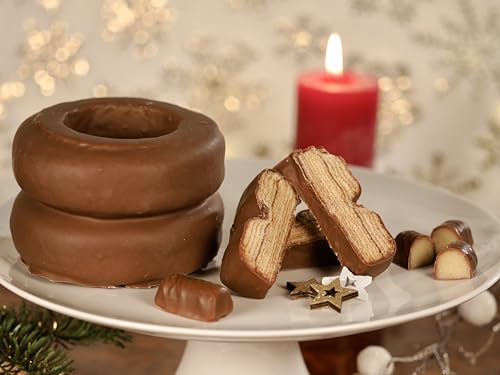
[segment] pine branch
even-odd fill
[[[0,314],[0,368],[3,374],[18,374],[23,371],[29,373],[35,374],[54,375],[60,374],[62,375],[71,374],[72,370],[70,366],[71,362],[67,357],[64,351],[55,346],[53,338],[46,335],[34,322],[21,321],[18,317],[16,311],[3,308]]]
[[[5,306],[0,310],[0,374],[6,374],[19,375],[24,373],[46,375],[66,375],[72,373],[71,362],[65,350],[71,345],[82,344],[90,344],[98,342],[109,343],[123,347],[125,342],[130,341],[131,337],[123,331],[99,326],[72,318],[32,305],[22,304],[18,310],[10,309]]]
[[[20,315],[27,321],[36,321],[38,325],[47,335],[51,335],[61,345],[76,344],[86,345],[99,342],[109,344],[113,344],[120,347],[124,347],[125,342],[130,341],[131,337],[125,331],[100,326],[87,322],[82,321],[44,309],[39,308],[23,304],[20,309]]]

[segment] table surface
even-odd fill
[[[76,375],[116,375],[120,374],[135,375],[165,375],[174,374],[183,352],[185,342],[174,340],[169,340],[133,334],[133,342],[128,344],[124,350],[107,345],[79,346],[72,349],[71,356],[75,362]],[[436,341],[436,334],[433,318],[427,318],[393,327],[374,333],[352,337],[305,343],[301,347],[312,375],[334,374],[353,374],[353,359],[358,349],[378,340],[395,355],[406,355],[414,352],[417,348]],[[456,347],[461,343],[465,343],[469,349],[478,348],[486,339],[488,332],[486,328],[477,328],[464,324],[457,327],[451,346],[451,356],[453,368],[459,375],[475,373],[485,375],[498,375],[500,367],[500,358],[497,350],[491,349],[483,356],[476,367],[471,366],[457,354]],[[16,305],[22,300],[0,287],[0,303],[7,305]],[[413,367],[398,365],[395,374],[408,374]],[[491,289],[500,302],[500,282]],[[437,370],[431,369],[427,374],[438,374]],[[496,346],[500,345],[500,338],[496,337]]]

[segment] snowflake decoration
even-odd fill
[[[435,61],[437,68],[444,72],[445,77],[437,77],[433,86],[438,93],[447,94],[464,82],[468,82],[472,94],[477,96],[493,82],[500,91],[500,54],[497,43],[500,39],[500,27],[498,23],[498,14],[495,8],[489,9],[483,22],[479,20],[476,11],[469,0],[459,0],[460,19],[443,18],[442,23],[443,35],[439,36],[428,33],[420,33],[415,36],[416,41],[424,46],[439,51],[440,58]]]
[[[66,24],[58,21],[53,23],[46,29],[39,28],[34,20],[27,20],[24,25],[26,33],[26,39],[22,47],[22,57],[23,61],[17,70],[17,76],[22,81],[30,79],[38,86],[42,95],[49,96],[53,94],[56,88],[57,81],[64,81],[73,76],[83,76],[87,74],[90,68],[88,60],[77,56],[83,43],[84,38],[81,33],[69,33]]]
[[[377,131],[377,151],[388,151],[393,143],[404,130],[418,122],[421,116],[421,109],[414,97],[413,82],[409,68],[403,63],[388,64],[381,62],[370,62],[360,56],[352,55],[347,58],[346,65],[351,69],[370,73],[378,78],[379,94],[380,92],[377,118],[378,122]]]
[[[196,37],[187,45],[187,50],[191,63],[181,65],[171,59],[166,60],[164,65],[165,81],[170,87],[173,83],[180,87],[187,99],[187,105],[192,108],[205,113],[214,118],[225,131],[230,131],[241,126],[246,118],[250,117],[251,113],[261,108],[266,98],[266,93],[261,84],[244,80],[242,76],[244,72],[248,67],[251,61],[255,61],[255,52],[245,44],[236,43],[223,47],[218,46],[213,39],[206,37]]]
[[[175,23],[177,16],[177,11],[169,6],[167,0],[105,0],[101,12],[103,18],[105,22],[105,29],[103,30],[102,37],[105,41],[111,42],[118,39],[124,44],[132,43],[139,58],[151,58],[158,54],[158,42],[161,41]]]
[[[500,103],[497,108],[497,116],[489,122],[488,130],[488,134],[484,136],[478,138],[476,143],[479,148],[484,152],[485,156],[482,163],[482,169],[486,171],[492,168],[497,165],[500,165]]]
[[[331,31],[327,26],[313,22],[311,18],[305,15],[302,15],[295,18],[284,18],[279,20],[276,25],[276,31],[278,35],[278,42],[275,48],[276,53],[280,55],[292,55],[296,61],[300,63],[304,62],[308,57],[320,57],[324,55],[329,35]]]
[[[383,13],[402,24],[412,21],[416,17],[418,5],[422,3],[422,1],[418,2],[413,0],[352,0],[351,5],[352,9],[362,14],[374,13],[377,12]]]
[[[420,166],[413,167],[413,176],[418,180],[427,182],[447,189],[462,194],[477,190],[481,187],[481,182],[479,178],[474,176],[469,177],[465,177],[456,169],[449,166],[443,153],[436,151],[431,154],[431,162],[427,170]]]

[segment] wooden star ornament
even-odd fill
[[[287,289],[290,290],[290,297],[294,299],[303,298],[314,297],[315,293],[311,288],[312,285],[319,285],[318,281],[313,278],[306,281],[298,282],[287,282]]]
[[[310,304],[310,308],[313,309],[322,307],[329,306],[341,313],[342,302],[358,295],[358,291],[348,288],[342,287],[340,283],[340,279],[338,278],[327,285],[315,284],[311,284],[310,287],[313,291],[315,295],[313,299]]]

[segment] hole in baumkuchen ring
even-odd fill
[[[173,114],[163,109],[139,104],[111,104],[95,105],[81,108],[76,111],[68,113],[64,120],[64,124],[68,127],[78,132],[99,137],[123,139],[129,139],[152,138],[161,136],[172,132],[177,129],[179,121]]]

